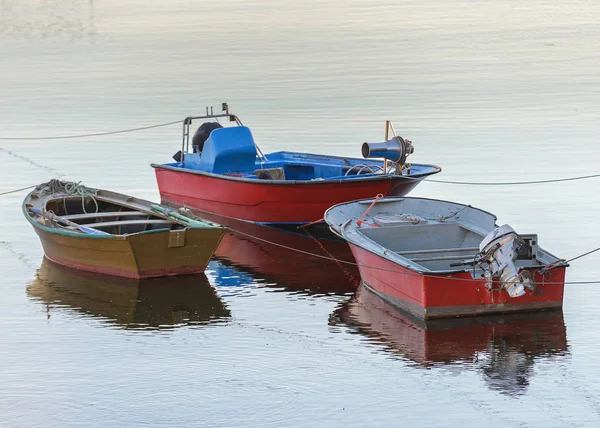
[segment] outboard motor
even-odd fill
[[[406,140],[399,136],[396,136],[387,141],[378,143],[363,143],[361,151],[364,158],[384,158],[390,160],[395,163],[401,165],[405,163],[407,156],[414,152],[414,148],[411,141]]]
[[[192,139],[192,143],[194,152],[202,152],[205,142],[208,138],[213,130],[223,127],[219,123],[215,122],[205,122],[198,128],[194,135]]]
[[[192,153],[201,153],[203,149],[205,141],[207,140],[213,130],[223,127],[217,122],[205,122],[197,129],[192,139]],[[184,157],[181,150],[180,150],[171,157],[178,163],[181,163]]]
[[[509,296],[513,298],[521,296],[525,294],[525,288],[534,288],[528,271],[523,271],[520,275],[514,263],[519,249],[524,242],[512,228],[508,225],[502,225],[491,232],[483,239],[479,246],[480,253],[476,256],[475,260],[477,265],[487,264],[488,266],[484,270],[489,278],[494,277],[498,277],[502,287],[508,292]]]

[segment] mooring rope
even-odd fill
[[[0,197],[1,196],[18,192],[34,188],[38,185],[31,185],[33,186],[29,186],[13,190],[0,193]]]
[[[227,230],[260,241],[285,249],[321,259],[343,264],[388,272],[410,276],[426,277],[433,278],[440,278],[440,276],[423,273],[406,272],[394,269],[382,268],[339,259],[330,256],[326,256],[299,249],[278,243],[231,228],[227,226]],[[574,285],[591,284],[600,284],[600,280],[598,281],[575,281],[553,282],[544,282],[544,285],[553,285],[570,284]],[[481,282],[481,279],[456,278],[444,276],[443,279],[448,280],[466,282]],[[576,259],[581,258],[587,255],[600,250],[600,247],[582,254],[566,261],[567,263]]]
[[[98,136],[102,136],[125,133],[138,131],[156,128],[163,127],[183,122],[182,120],[178,120],[165,123],[141,127],[113,131],[94,133],[71,135],[58,136],[40,137],[0,137],[0,140],[17,140],[24,141],[47,140],[72,139],[77,138],[82,138]]]
[[[570,259],[566,260],[566,263],[570,263],[570,262],[588,255],[598,251],[600,250],[600,247],[597,248]]]
[[[462,185],[485,186],[517,185],[545,184],[550,183],[574,181],[600,177],[600,174],[592,174],[588,175],[571,177],[567,177],[552,179],[540,180],[505,182],[476,182],[441,180],[439,180],[426,177],[412,177],[408,175],[402,175],[403,178],[419,181],[447,184]]]
[[[463,181],[442,180],[425,177],[413,177],[409,175],[403,175],[403,177],[410,180],[423,181],[446,184],[481,186],[521,185],[543,184],[581,180],[600,177],[600,173],[573,177],[567,177],[552,179],[524,181],[502,182],[485,182]],[[178,120],[152,125],[113,131],[70,135],[42,137],[0,137],[0,140],[5,141],[14,140],[19,141],[54,140],[67,139],[84,138],[98,136],[104,136],[145,130],[168,126],[182,122],[182,120]]]
[[[381,268],[338,259],[330,255],[326,256],[302,250],[282,244],[271,241],[228,227],[229,231],[282,248],[317,258],[335,262],[338,265],[343,264],[396,273],[406,275],[437,278],[439,276],[418,273],[404,272],[398,270],[392,269]],[[96,210],[98,210],[98,205],[93,193],[80,183],[70,183],[69,190],[65,189],[70,194],[75,195],[77,194],[82,196],[82,206],[85,213],[84,199],[86,195],[93,199],[96,206]],[[563,282],[545,282],[546,285],[571,284],[573,285],[592,284],[600,284],[600,281],[567,281]],[[562,259],[558,261],[568,263],[579,259],[596,252],[600,251],[599,247],[566,260]],[[0,193],[1,196],[34,188],[38,185],[34,185]],[[445,279],[450,280],[466,281],[481,282],[477,279],[467,279],[446,277]],[[309,234],[315,241],[316,238]],[[330,254],[327,250],[326,253]]]

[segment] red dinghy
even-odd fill
[[[250,130],[242,124],[238,117],[228,113],[228,106],[223,104],[224,114],[207,113],[203,116],[185,118],[184,123],[182,149],[174,156],[176,163],[153,164],[162,202],[174,206],[184,206],[226,217],[262,223],[308,223],[322,218],[326,209],[335,204],[359,198],[372,197],[378,194],[401,196],[407,194],[423,179],[441,170],[435,165],[407,164],[406,159],[414,150],[411,142],[395,135],[390,122],[386,124],[386,141],[382,143],[364,143],[362,149],[363,159],[290,152],[262,153],[255,143]],[[227,118],[237,126],[223,127],[216,122],[203,123],[193,137],[190,148],[190,126],[194,120],[217,120]]]
[[[406,197],[374,199],[345,203],[330,208],[325,215],[325,220],[332,230],[348,242],[358,265],[362,280],[366,287],[394,305],[423,319],[562,308],[565,273],[568,264],[538,246],[537,235],[519,235],[508,225],[497,227],[495,216],[482,210],[456,203],[431,199]]]

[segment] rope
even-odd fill
[[[86,196],[89,196],[95,204],[96,209],[95,213],[97,213],[99,209],[98,203],[95,197],[97,196],[97,190],[94,189],[93,191],[87,188],[79,182],[66,182],[64,184],[64,188],[67,193],[72,196],[78,195],[81,196],[82,209],[85,214],[88,214],[85,207],[85,200]]]
[[[356,223],[359,227],[364,220],[367,215],[379,199],[383,198],[383,195],[381,194],[377,194],[373,201],[367,209],[363,214],[356,222]]]
[[[291,247],[261,238],[229,227],[227,227],[228,230],[235,233],[282,248],[321,259],[332,261],[338,263],[388,272],[410,276],[426,277],[433,278],[440,278],[440,276],[423,273],[419,273],[407,272],[394,269],[389,269],[366,265],[344,260],[341,260],[334,257],[326,256],[306,251]],[[574,285],[589,284],[600,284],[600,280],[598,281],[584,281],[544,282],[545,285],[553,285],[570,284]],[[481,279],[456,278],[444,276],[444,280],[451,280],[465,282],[481,282]],[[598,247],[597,249],[590,251],[568,260],[571,261],[600,250]]]
[[[66,139],[81,138],[110,135],[144,130],[167,126],[183,122],[180,120],[148,126],[114,131],[95,133],[82,134],[74,135],[58,136],[44,137],[0,137],[0,140],[18,140],[22,141],[45,140],[51,140]]]
[[[315,243],[333,260],[335,260],[335,262],[343,273],[349,278],[349,280],[356,284],[359,284],[359,282],[350,271],[350,270],[340,263],[340,261],[333,256],[317,238],[312,235],[308,229],[302,230],[309,236],[310,236]]]
[[[1,196],[18,192],[25,190],[31,189],[36,187],[36,185],[31,185],[33,186],[30,186],[22,188],[9,191],[1,193],[0,192],[0,196]]]
[[[544,184],[548,183],[565,182],[600,177],[600,174],[592,174],[590,175],[541,180],[506,182],[467,182],[444,180],[440,180],[424,177],[412,177],[408,175],[403,175],[404,178],[411,180],[422,181],[426,180],[430,182],[446,184],[484,186],[518,185]],[[132,132],[151,129],[168,126],[182,122],[181,120],[180,120],[153,125],[128,129],[104,132],[82,134],[44,137],[0,137],[0,141],[17,140],[22,141],[52,140],[82,138],[111,135]],[[362,165],[354,165],[349,171],[356,167],[366,167]],[[382,168],[377,166],[378,170]]]
[[[600,177],[600,174],[592,174],[590,175],[571,177],[543,180],[524,181],[506,182],[469,182],[453,181],[432,179],[425,177],[420,178],[418,177],[403,176],[403,178],[414,180],[448,184],[463,185],[486,186],[515,185],[545,184],[549,183],[573,181]]]
[[[565,262],[569,263],[574,260],[578,259],[593,253],[600,250],[600,247],[599,247],[595,249],[587,252],[575,257],[568,260]]]
[[[38,163],[24,156],[18,154],[10,150],[0,147],[0,152],[3,152],[11,156],[26,162],[36,167],[44,170],[50,173],[59,177],[63,177],[63,175],[56,170]]]
[[[468,208],[472,208],[471,205],[466,205],[461,209],[457,211],[446,216],[438,216],[436,221],[443,222],[457,215],[464,210]]]

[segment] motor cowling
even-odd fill
[[[219,123],[215,122],[205,122],[197,129],[192,139],[192,144],[195,152],[202,152],[205,142],[208,138],[213,130],[218,129],[223,127]]]
[[[396,136],[384,142],[372,143],[364,142],[361,149],[363,158],[384,158],[401,165],[405,163],[407,156],[414,152],[414,148],[410,140],[406,140],[399,136]]]
[[[480,253],[476,257],[477,265],[488,264],[484,271],[491,277],[498,278],[501,285],[512,298],[518,297],[525,294],[525,288],[534,288],[528,271],[524,271],[519,274],[514,262],[517,256],[517,252],[523,243],[523,241],[514,230],[508,225],[502,225],[491,232],[483,239],[479,246]]]

